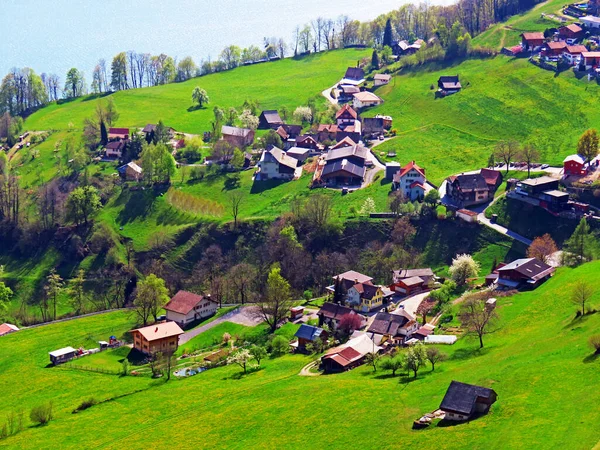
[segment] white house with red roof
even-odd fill
[[[175,322],[183,327],[190,323],[215,314],[219,304],[208,295],[204,296],[181,290],[165,305],[166,316],[167,320]]]
[[[393,181],[394,189],[402,192],[412,201],[423,199],[426,191],[426,181],[425,170],[417,165],[414,160],[412,161],[394,174]]]

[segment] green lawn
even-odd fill
[[[451,356],[433,372],[426,367],[416,380],[402,376],[391,378],[388,374],[365,367],[337,376],[299,377],[297,372],[312,359],[303,355],[264,360],[262,370],[240,378],[238,366],[218,368],[184,380],[152,381],[148,378],[122,377],[58,368],[47,368],[47,351],[64,345],[90,345],[110,334],[120,334],[132,325],[123,313],[108,314],[20,332],[3,338],[0,348],[0,388],[12,394],[5,397],[4,412],[34,406],[53,398],[57,418],[45,427],[31,427],[2,443],[12,448],[62,447],[143,448],[160,445],[241,448],[388,448],[407,447],[456,449],[463,448],[560,448],[577,449],[592,448],[600,439],[600,431],[592,425],[600,419],[594,392],[600,380],[599,361],[593,357],[586,341],[600,327],[600,314],[574,320],[575,307],[569,302],[569,292],[576,280],[593,278],[600,268],[600,261],[574,269],[560,269],[553,279],[535,291],[499,300],[500,330],[486,337],[483,351],[470,339],[460,339],[456,345],[442,348]],[[489,415],[467,424],[416,431],[411,429],[413,419],[437,408],[451,379],[494,387],[499,396]],[[83,400],[93,396],[98,400],[129,393],[122,397],[74,415],[70,412]],[[374,410],[386,417],[384,426],[373,420]],[[600,291],[591,302],[596,307],[600,301]],[[197,424],[201,423],[203,432],[198,434]],[[150,387],[150,391],[133,393]]]
[[[129,127],[142,127],[149,123],[155,123],[160,119],[178,131],[192,133],[201,133],[210,129],[210,123],[213,119],[213,107],[218,106],[222,108],[241,107],[245,100],[258,100],[262,109],[278,109],[285,105],[292,112],[298,106],[305,104],[309,98],[316,95],[342,78],[348,66],[355,66],[357,60],[370,55],[370,50],[350,49],[317,54],[298,60],[288,58],[278,62],[242,67],[230,71],[213,74],[183,82],[150,88],[122,91],[112,95],[120,116],[116,126]],[[71,128],[82,129],[84,119],[92,114],[96,103],[92,97],[84,98],[50,105],[31,115],[24,125],[31,130],[62,130]],[[191,93],[195,86],[200,86],[208,92],[211,101],[206,108],[188,111],[192,106]]]

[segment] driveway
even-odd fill
[[[195,337],[212,328],[224,322],[230,322],[252,327],[258,325],[263,321],[257,314],[257,307],[253,306],[244,306],[231,311],[209,323],[186,332],[179,337],[179,344],[180,346],[186,343]]]
[[[331,95],[331,91],[335,88],[336,88],[338,83],[336,83],[336,84],[329,88],[322,91],[322,95],[332,104],[337,105],[338,103],[337,99],[333,98]]]
[[[422,301],[428,296],[429,296],[430,292],[421,293],[410,297],[400,302],[399,305],[407,312],[414,317],[417,316],[416,312]]]

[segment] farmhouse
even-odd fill
[[[567,45],[567,46],[563,53],[563,57],[569,64],[573,65],[577,64],[580,60],[583,52],[587,52],[587,48],[583,45]]]
[[[358,314],[362,321],[362,325],[361,328],[366,325],[366,321],[365,317],[359,314],[352,309],[335,303],[325,302],[318,312],[317,315],[319,319],[319,327],[326,323],[331,329],[335,329],[338,325],[341,318],[348,314]]]
[[[295,335],[298,341],[297,349],[301,352],[306,352],[306,345],[315,342],[319,339],[325,341],[328,335],[326,331],[321,328],[305,324],[302,324],[298,330]]]
[[[132,161],[127,164],[120,167],[117,170],[121,176],[122,176],[128,181],[139,181],[142,177],[142,172],[143,174],[142,168]]]
[[[377,346],[366,334],[362,333],[343,344],[327,351],[325,355],[321,358],[322,366],[325,373],[338,373],[353,369],[364,363],[365,357],[368,353],[378,353],[383,349]]]
[[[459,92],[462,88],[458,75],[454,76],[441,76],[438,80],[438,86],[439,90],[447,94],[451,94]]]
[[[222,138],[231,145],[238,148],[243,148],[252,144],[254,140],[255,132],[250,129],[241,128],[229,126],[222,126],[221,133],[222,131]]]
[[[19,331],[19,328],[15,325],[7,323],[2,323],[4,324],[0,324],[0,336],[5,336],[3,335],[9,334],[13,332]]]
[[[470,420],[477,414],[486,414],[497,398],[497,393],[493,390],[488,388],[452,381],[440,405],[440,409],[445,413],[445,420],[463,421]]]
[[[496,268],[498,274],[497,285],[504,286],[511,288],[517,288],[526,287],[535,288],[553,275],[555,268],[535,258],[524,258],[513,261],[509,264]]]
[[[424,268],[420,269],[402,269],[393,271],[392,282],[390,289],[398,293],[405,295],[412,295],[429,289],[432,287],[435,280],[435,276],[433,272],[430,268]]]
[[[279,115],[278,110],[266,110],[262,111],[259,117],[259,124],[258,129],[272,129],[277,130],[282,124],[283,126],[283,121]]]
[[[363,82],[365,77],[365,74],[363,69],[359,67],[351,67],[347,69],[347,70],[342,81],[342,84],[347,81],[353,81],[355,85],[356,84],[359,84]]]
[[[387,85],[391,80],[391,75],[387,74],[376,74],[374,77],[374,86],[376,87],[384,85]]]
[[[296,147],[305,148],[314,150],[318,150],[318,144],[317,140],[313,137],[309,135],[305,134],[307,135],[300,136],[296,138]]]
[[[108,158],[121,158],[125,147],[125,143],[119,139],[115,141],[111,141],[106,144],[104,148],[105,152],[105,156]]]
[[[338,126],[348,125],[352,125],[358,119],[358,115],[354,109],[350,106],[346,104],[342,106],[343,107],[336,112],[336,121]]]
[[[193,322],[215,314],[219,303],[211,299],[210,295],[204,296],[181,290],[165,305],[166,316],[167,320],[175,322],[180,326],[183,327]]]
[[[410,314],[400,307],[392,313],[382,312],[378,312],[366,333],[373,333],[375,341],[380,342],[388,341],[396,345],[401,345],[412,336],[411,335],[419,329],[419,324]]]
[[[108,139],[111,140],[125,140],[129,139],[129,128],[109,128],[108,133]]]
[[[426,191],[426,183],[425,170],[417,165],[414,160],[407,164],[407,165],[396,172],[393,176],[393,180],[392,189],[401,191],[410,201],[421,200],[423,199]]]
[[[563,53],[567,48],[566,42],[562,41],[556,42],[553,41],[546,43],[542,52],[543,55],[549,57],[557,57],[563,54]]]
[[[173,354],[177,349],[179,336],[184,333],[176,322],[166,322],[132,330],[133,340],[133,348],[147,355],[152,355],[158,352]]]
[[[156,131],[157,125],[155,124],[148,124],[142,129],[142,133],[144,133],[146,138],[148,141],[152,139]],[[167,130],[169,138],[172,138],[174,135],[175,131],[176,130],[171,127],[167,127]]]
[[[269,150],[264,151],[258,164],[259,170],[256,179],[262,181],[270,179],[289,180],[294,178],[296,169],[298,165],[298,159],[291,157],[282,150],[276,147],[273,147]]]
[[[586,52],[582,52],[581,56],[582,56],[584,65],[586,70],[590,69],[595,68],[599,65],[600,61],[600,51],[588,51]]]
[[[368,150],[360,145],[351,146],[329,150],[325,158],[325,165],[321,174],[321,181],[328,184],[335,185],[361,185],[366,171],[365,164],[367,158]]]
[[[384,101],[376,95],[368,91],[364,91],[359,93],[354,94],[353,99],[353,105],[355,109],[359,109],[369,107],[380,105]]]
[[[559,37],[561,39],[581,39],[585,34],[583,30],[579,25],[575,24],[571,24],[569,25],[563,26],[558,29]]]
[[[373,285],[370,281],[363,283],[356,283],[347,291],[346,304],[351,307],[361,312],[369,312],[377,309],[381,307],[385,301],[394,293],[383,286],[379,286]]]
[[[449,177],[447,181],[447,195],[457,204],[463,207],[475,205],[487,202],[493,196],[493,192],[490,194],[490,189],[484,177],[479,174],[464,174]]]
[[[575,154],[574,155],[570,155],[565,158],[563,162],[563,169],[564,175],[585,175],[586,173],[585,165],[585,161],[583,157],[579,155]]]
[[[526,51],[533,51],[541,47],[545,41],[544,33],[540,32],[525,32],[520,35],[522,39],[522,43],[521,44],[522,48]]]

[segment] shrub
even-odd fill
[[[225,332],[222,337],[222,342],[223,344],[227,344],[231,341],[232,337],[228,332]]]
[[[53,419],[53,405],[51,401],[49,403],[42,405],[37,406],[33,408],[30,413],[30,418],[33,423],[41,425],[45,425],[46,424]]]
[[[600,334],[596,335],[594,335],[589,338],[589,342],[590,346],[594,349],[596,354],[599,354],[600,352]]]
[[[76,413],[80,411],[83,411],[97,404],[97,401],[92,397],[88,399],[83,401],[72,413]]]
[[[287,339],[283,336],[276,336],[271,343],[271,353],[276,356],[279,356],[288,353],[289,349],[289,343]]]

